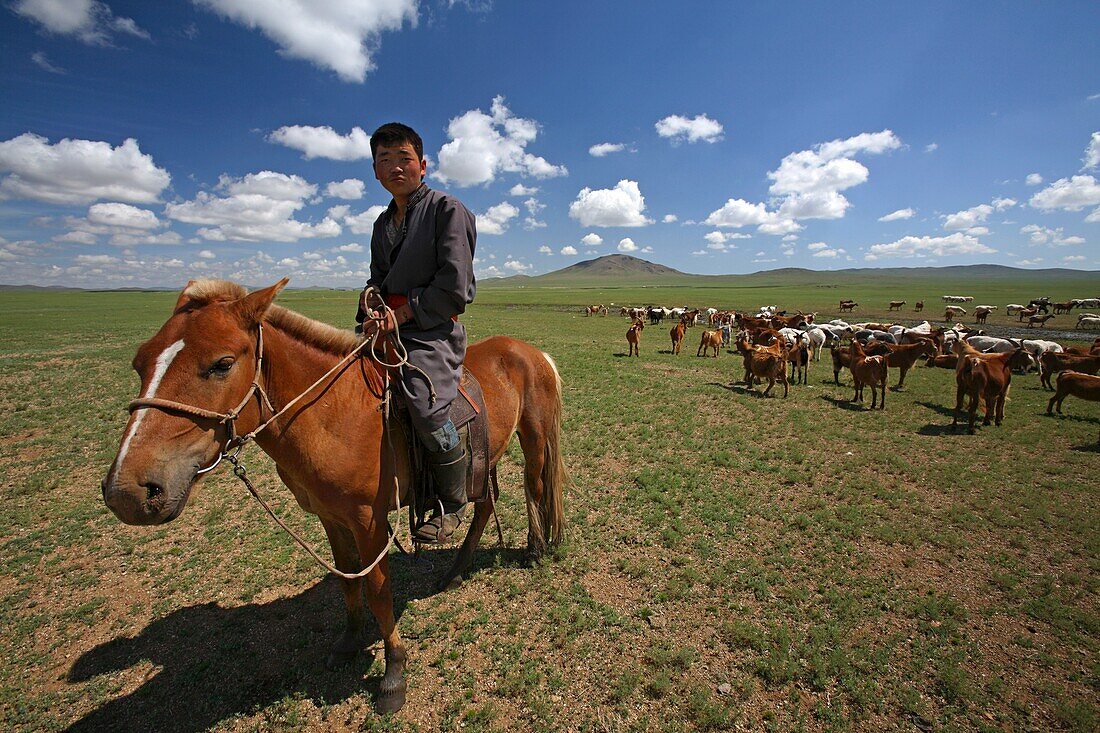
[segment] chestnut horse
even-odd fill
[[[380,712],[392,712],[404,705],[406,652],[396,625],[388,564],[388,513],[395,509],[396,492],[406,493],[411,481],[402,430],[384,431],[381,406],[386,368],[365,357],[356,357],[330,375],[325,374],[362,343],[353,333],[322,324],[271,303],[286,281],[250,294],[234,283],[213,280],[193,281],[181,292],[171,317],[152,338],[140,346],[132,364],[142,380],[141,398],[131,404],[131,415],[118,453],[101,487],[106,504],[125,524],[162,524],[179,516],[202,473],[225,454],[234,435],[246,435],[284,407],[291,406],[254,436],[257,444],[274,460],[279,475],[303,509],[320,517],[339,572],[357,577],[342,577],[348,626],[327,657],[330,667],[352,660],[365,644],[363,589],[384,641],[386,666],[377,705]],[[488,415],[491,460],[494,467],[517,431],[524,455],[529,551],[536,556],[560,541],[563,529],[562,493],[566,478],[560,450],[561,380],[552,358],[532,346],[507,337],[494,337],[468,347],[465,365],[482,383]],[[478,503],[466,539],[440,586],[459,583],[493,510],[492,502]],[[383,449],[391,436],[396,450]]]

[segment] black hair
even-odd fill
[[[401,123],[391,122],[383,125],[376,129],[370,139],[372,157],[376,157],[378,146],[396,147],[406,143],[410,143],[421,161],[424,157],[422,140],[418,133],[410,127]]]

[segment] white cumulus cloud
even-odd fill
[[[329,126],[314,126],[295,125],[280,127],[268,136],[267,140],[302,152],[305,159],[321,158],[339,161],[351,161],[371,158],[369,135],[361,128],[356,126],[346,135],[341,135]]]
[[[943,229],[950,231],[965,231],[977,226],[982,223],[986,222],[989,216],[993,213],[994,207],[987,204],[983,204],[948,215],[943,216],[944,220]]]
[[[562,247],[559,254],[570,256],[577,255],[578,253],[577,249],[571,245],[567,245]]]
[[[516,183],[509,191],[509,196],[531,196],[539,192],[539,187],[529,187],[522,185],[524,184]]]
[[[1063,178],[1056,181],[1034,195],[1029,201],[1029,205],[1035,208],[1043,210],[1059,210],[1078,211],[1085,207],[1100,205],[1100,184],[1092,175],[1076,175],[1069,178]]]
[[[588,233],[581,239],[581,243],[589,247],[597,247],[603,243],[603,239],[598,234],[592,233]]]
[[[678,221],[677,215],[673,214],[666,214],[662,219],[662,223],[674,223]]]
[[[485,213],[476,215],[476,226],[478,234],[489,235],[499,235],[505,232],[510,221],[519,215],[519,209],[508,202],[503,202],[489,208]]]
[[[135,203],[154,203],[171,181],[167,171],[156,166],[150,156],[141,152],[136,139],[128,139],[115,148],[106,142],[64,139],[53,145],[44,137],[29,132],[0,143],[0,198],[30,199],[55,204],[85,204],[102,199]]]
[[[1026,176],[1026,185],[1033,186],[1042,184],[1044,179],[1041,174],[1037,173],[1031,173]]]
[[[374,205],[359,214],[346,216],[342,220],[344,225],[348,227],[349,231],[355,234],[372,234],[375,221],[386,211],[388,207],[383,205]]]
[[[305,238],[321,238],[338,236],[342,230],[338,222],[328,216],[316,224],[299,221],[292,217],[317,193],[317,186],[297,176],[268,171],[262,171],[239,178],[222,175],[216,188],[223,196],[200,191],[192,201],[167,205],[166,214],[169,218],[191,224],[204,225],[197,233],[207,241],[223,241],[227,240],[292,242]]]
[[[524,263],[514,259],[508,259],[504,265],[505,269],[515,273],[524,273],[533,269],[533,265]]]
[[[692,118],[676,115],[671,115],[655,123],[655,128],[659,136],[670,139],[674,143],[687,142],[692,143],[701,141],[711,143],[721,141],[724,129],[721,124],[702,114]]]
[[[357,200],[363,198],[365,187],[364,181],[354,178],[350,178],[337,182],[331,182],[326,186],[325,195],[329,197],[347,200]]]
[[[916,213],[914,209],[910,208],[905,208],[894,211],[879,218],[878,221],[883,222],[887,222],[899,220],[906,220],[912,218]]]
[[[932,256],[939,257],[956,255],[987,254],[995,253],[996,250],[983,244],[974,236],[960,232],[945,236],[921,236],[923,237],[907,236],[890,243],[875,244],[870,247],[865,259],[873,261],[880,258],[895,257],[907,258]]]
[[[618,244],[617,248],[619,252],[629,253],[637,251],[640,248],[629,238],[623,238]]]
[[[1067,246],[1084,244],[1086,240],[1079,236],[1065,236],[1063,228],[1047,228],[1032,224],[1021,228],[1020,232],[1024,234],[1028,234],[1030,243],[1034,245],[1050,244],[1056,246]]]
[[[637,182],[623,179],[612,189],[582,189],[570,206],[569,213],[570,217],[579,221],[584,226],[617,227],[639,227],[654,223],[644,214],[645,204]]]
[[[471,110],[449,121],[447,132],[450,141],[443,145],[438,154],[439,164],[432,177],[445,184],[453,183],[463,187],[492,182],[501,173],[515,173],[541,178],[547,178],[567,175],[567,167],[554,165],[542,158],[526,152],[526,148],[538,135],[539,125],[533,120],[515,117],[505,105],[502,95],[493,99],[489,115],[479,109]]]
[[[812,256],[816,258],[836,258],[845,253],[845,250],[841,248],[828,248],[827,247],[815,251]]]
[[[553,253],[552,249],[546,245],[541,245],[538,249],[538,253],[546,255],[552,255]]]
[[[12,8],[18,14],[39,23],[47,31],[60,35],[71,35],[86,43],[94,45],[110,45],[114,35],[120,33],[149,40],[149,34],[129,18],[114,16],[110,9],[105,3],[94,0],[18,0]]]
[[[367,73],[375,69],[373,58],[380,46],[381,34],[385,31],[397,31],[407,22],[414,27],[417,21],[417,0],[327,0],[320,2],[308,0],[193,0],[197,4],[252,29],[257,29],[279,46],[281,55],[307,60],[320,67],[334,70],[343,81],[362,82]]]
[[[1086,149],[1083,161],[1085,170],[1096,168],[1100,165],[1100,132],[1094,132],[1091,136],[1089,144]]]
[[[594,157],[604,157],[611,153],[620,152],[625,149],[625,145],[621,143],[602,143],[591,146],[589,149],[589,154]]]
[[[159,229],[163,225],[154,212],[129,205],[120,203],[102,203],[92,205],[88,211],[88,221],[93,224],[111,227],[121,227],[133,229],[152,230]]]

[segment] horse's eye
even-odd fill
[[[213,364],[208,370],[208,374],[212,376],[225,376],[231,369],[234,363],[234,358],[226,356],[220,359]]]

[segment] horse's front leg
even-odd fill
[[[382,714],[395,712],[404,706],[407,686],[404,676],[407,654],[397,629],[393,606],[393,601],[388,564],[388,555],[384,557],[366,577],[367,602],[378,624],[385,651],[385,670],[376,704],[377,711]],[[385,511],[373,512],[367,507],[361,523],[352,529],[361,556],[371,562],[382,553],[388,551],[387,518]]]
[[[326,666],[330,669],[334,669],[353,660],[365,645],[364,631],[366,618],[362,593],[363,579],[350,580],[341,578],[341,582],[347,613],[347,625],[344,632],[331,649],[326,661]],[[362,566],[354,535],[346,528],[329,520],[321,520],[329,540],[337,569],[348,574],[360,572]]]

